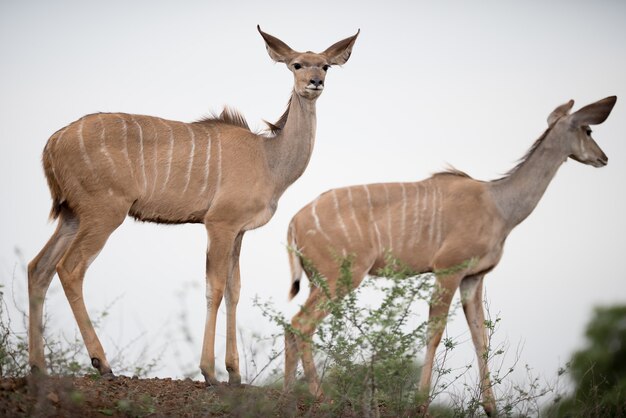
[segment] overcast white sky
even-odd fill
[[[48,220],[50,197],[41,166],[41,152],[50,134],[83,115],[99,111],[120,111],[190,121],[227,104],[242,111],[252,127],[262,127],[261,119],[275,120],[282,114],[291,91],[292,77],[283,64],[273,64],[256,29],[257,24],[295,49],[319,51],[361,29],[350,61],[342,68],[331,68],[319,102],[316,147],[307,171],[284,195],[271,223],[246,235],[241,255],[242,290],[238,313],[241,332],[268,335],[273,329],[252,305],[253,296],[272,300],[290,317],[307,296],[306,288],[294,303],[285,302],[290,281],[285,246],[286,227],[293,213],[328,188],[371,182],[420,180],[450,164],[480,179],[494,179],[511,168],[546,127],[546,117],[558,105],[575,98],[576,108],[609,95],[618,95],[618,102],[607,122],[594,128],[594,136],[609,158],[608,166],[599,170],[570,161],[563,166],[533,214],[509,236],[501,263],[485,280],[492,313],[503,318],[497,339],[523,345],[521,360],[549,379],[582,343],[583,328],[595,305],[626,302],[623,256],[626,245],[626,140],[626,3],[619,1],[427,2],[297,1],[235,2],[199,1],[176,2],[154,1],[60,2],[2,0],[0,10],[0,282],[25,303],[26,279],[17,267],[16,246],[30,261],[54,231]],[[158,376],[181,376],[180,365],[198,364],[204,320],[204,279],[206,236],[203,225],[163,226],[128,221],[114,233],[85,279],[86,304],[95,313],[118,299],[99,334],[109,353],[145,332],[154,354],[166,346],[165,363]],[[72,334],[76,327],[58,280],[54,279],[47,302],[52,328]],[[449,329],[466,341],[458,350],[459,362],[475,360],[462,313]],[[225,315],[221,314],[216,348],[218,368],[223,369]],[[186,314],[194,344],[183,343],[179,327],[181,312]]]

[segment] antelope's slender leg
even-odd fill
[[[312,353],[311,340],[317,326],[329,312],[320,306],[320,302],[326,297],[319,288],[313,288],[307,300],[300,310],[292,319],[292,326],[298,335],[294,335],[294,338],[290,342],[295,341],[296,358],[301,358],[305,376],[307,380],[310,393],[319,397],[323,396]],[[296,365],[291,364],[289,370],[285,369],[285,384],[294,382],[297,363],[296,359]],[[293,347],[285,346],[286,363],[288,358],[293,364]],[[287,390],[291,390],[290,386]]]
[[[444,276],[437,276],[435,289],[431,298],[429,312],[429,320],[427,334],[427,348],[423,366],[421,372],[420,380],[418,390],[421,395],[427,399],[426,402],[427,405],[429,395],[432,376],[432,370],[437,348],[441,340],[447,321],[448,314],[452,299],[461,279],[462,279],[465,273],[460,273],[448,274]]]
[[[227,329],[226,352],[225,360],[226,368],[229,374],[229,384],[239,385],[241,382],[241,378],[239,370],[239,359],[237,345],[236,310],[239,299],[240,289],[240,279],[239,256],[243,235],[242,231],[236,238],[233,251],[233,262],[232,273],[227,282],[225,294],[225,298],[227,318]]]
[[[83,296],[83,283],[85,272],[91,263],[102,249],[111,233],[122,223],[126,215],[124,211],[106,213],[100,206],[98,214],[89,216],[81,214],[79,218],[79,226],[75,238],[57,266],[57,270],[67,298],[69,302],[93,365],[103,375],[113,374],[111,368],[106,358],[102,345],[96,334],[86,309]]]
[[[475,349],[478,361],[480,376],[480,386],[481,394],[485,411],[490,416],[496,412],[496,406],[488,369],[489,342],[487,333],[485,327],[485,319],[484,310],[482,302],[482,287],[484,274],[475,276],[469,276],[462,280],[460,287],[462,304],[471,334]]]
[[[319,397],[324,397],[315,365],[312,348],[312,338],[319,323],[329,314],[328,310],[323,308],[321,304],[328,296],[319,288],[313,288],[307,300],[301,309],[292,319],[292,326],[296,334],[286,331],[285,340],[285,381],[284,386],[287,391],[291,390],[295,381],[295,377],[298,355],[302,360],[304,373],[308,383],[310,393]],[[353,267],[351,289],[342,289],[339,296],[343,297],[345,293],[359,286],[369,268],[361,264]],[[337,297],[338,271],[325,275],[329,289],[329,297],[333,298]],[[328,271],[339,270],[339,266],[333,265]]]
[[[209,241],[207,256],[206,297],[207,303],[207,313],[200,366],[201,371],[208,386],[218,384],[215,374],[215,332],[217,315],[226,287],[235,267],[234,258],[235,243],[238,233],[226,228],[221,228],[213,224],[206,224]]]
[[[285,328],[285,365],[284,388],[287,392],[292,390],[295,384],[297,367],[299,358],[296,336],[291,330]]]
[[[29,316],[29,362],[32,372],[46,373],[44,354],[43,327],[43,306],[46,294],[51,281],[54,277],[56,265],[64,254],[72,241],[78,228],[78,222],[74,215],[69,210],[65,209],[61,212],[58,222],[57,228],[47,243],[35,258],[28,265]]]

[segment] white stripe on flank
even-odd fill
[[[437,246],[441,246],[442,232],[442,226],[443,222],[442,209],[443,208],[442,199],[443,198],[441,188],[437,187],[436,191],[437,191],[438,200],[437,211],[437,223],[436,236],[435,241]]]
[[[94,175],[95,173],[91,159],[90,159],[88,154],[84,143],[83,132],[83,128],[84,118],[82,118],[79,123],[78,130],[77,130],[79,142],[79,144],[83,158],[84,161],[87,166]]]
[[[133,167],[131,163],[130,162],[130,158],[128,154],[128,129],[126,126],[126,122],[122,116],[120,115],[116,115],[122,122],[122,136],[124,140],[124,148],[122,151],[122,155],[123,153],[125,158],[126,156],[126,166],[130,169],[130,173],[132,177],[135,177],[133,173]]]
[[[164,120],[160,120],[169,130],[169,145],[167,161],[165,179],[160,190],[162,193],[165,189],[169,180],[171,171],[171,166],[173,157],[174,141],[174,137],[173,130],[170,124]]]
[[[134,172],[133,165],[130,160],[128,148],[128,131],[126,121],[120,114],[115,115],[122,121],[122,127],[124,146],[122,152],[125,157],[127,161],[126,162],[130,172],[131,176],[136,182],[136,178]]]
[[[391,214],[389,197],[389,193],[388,189],[387,184],[383,184],[383,187],[385,191],[386,199],[386,203],[387,225],[387,230],[388,240],[389,244],[387,250],[392,252],[393,248],[391,229]]]
[[[314,219],[315,224],[317,231],[321,233],[326,239],[327,241],[332,242],[329,236],[325,233],[320,224],[320,221],[316,211],[316,207],[319,200],[319,196],[318,198],[316,198],[311,207],[311,212]]]
[[[405,185],[404,183],[400,183],[402,191],[402,201],[401,220],[401,224],[399,236],[400,238],[400,249],[404,249],[404,244],[406,240],[406,234],[405,230],[406,226],[406,210],[407,202]]]
[[[222,157],[221,159],[222,154],[221,137],[219,133],[219,130],[216,130],[216,140],[218,148],[217,151],[217,171],[218,169],[215,194],[216,197],[218,193],[221,185],[222,169]]]
[[[336,194],[336,189],[333,189],[332,192],[335,208],[336,212],[339,222],[341,228],[348,243],[351,244],[351,240],[340,210],[338,200]]]
[[[365,190],[367,197],[369,212],[370,221],[373,225],[376,233],[378,243],[379,251],[383,252],[383,250],[380,233],[377,223],[375,221],[373,212],[373,208],[372,204],[369,190],[367,185],[362,185]]]
[[[63,136],[65,133],[69,128],[69,126],[65,126],[67,127],[63,128],[54,142],[54,147],[56,148],[57,147],[59,142],[61,141]],[[52,146],[53,145],[51,142],[50,146]],[[50,148],[51,150],[52,152],[52,148]]]
[[[208,182],[210,170],[209,163],[210,165],[211,151],[211,136],[210,132],[206,130],[204,126],[201,127],[207,136],[206,147],[206,155],[204,165],[204,178],[203,185],[199,193],[201,195],[204,193],[208,185]]]
[[[193,166],[193,162],[195,154],[195,135],[189,124],[187,124],[186,127],[190,135],[191,143],[190,154],[188,160],[189,160],[188,165],[186,176],[186,182],[182,192],[183,195],[187,191],[190,181],[191,177],[191,173]]]
[[[435,226],[437,219],[437,204],[436,185],[432,190],[432,195],[430,207],[431,211],[430,215],[430,219],[428,227],[428,241],[429,245],[432,244],[434,233]]]
[[[153,147],[154,151],[153,156],[153,165],[154,171],[153,169],[154,176],[153,174],[152,188],[149,199],[153,197],[156,189],[158,177],[158,150],[159,152],[158,145],[159,141],[158,140],[158,133],[154,122],[154,118],[150,117],[149,120],[150,120],[154,136]]]
[[[100,150],[105,156],[108,160],[114,175],[116,172],[116,168],[115,163],[107,149],[106,138],[105,126],[100,113],[97,116],[101,126],[100,141]]]
[[[59,135],[54,142],[55,143],[49,143],[49,150],[50,158],[47,160],[49,161],[53,176],[54,176],[57,181],[58,181],[58,177],[56,171],[54,163],[55,158],[53,154],[54,150],[53,148],[56,148],[58,144],[69,127],[65,127],[59,134]]]
[[[430,190],[430,189],[427,185],[425,186],[424,187],[424,195],[422,199],[422,208],[419,212],[420,222],[420,239],[423,231],[424,231],[424,227],[425,225],[428,221],[426,217],[429,203],[429,198],[428,194]]]
[[[131,114],[131,119],[134,124],[138,127],[139,135],[139,139],[140,151],[139,149],[140,157],[140,166],[142,171],[143,185],[143,193],[147,192],[147,181],[145,169],[144,149],[143,144],[143,130],[140,124],[136,121]]]
[[[359,223],[357,219],[352,197],[351,188],[347,188],[349,201],[351,210],[351,213],[353,221],[357,228],[357,230],[362,241],[363,239],[363,234]]]
[[[414,213],[412,233],[413,240],[412,241],[413,245],[410,247],[412,251],[414,251],[420,239],[421,226],[420,217],[420,188],[419,183],[413,183],[415,187],[416,191],[414,203]]]

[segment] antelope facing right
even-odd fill
[[[217,312],[222,300],[226,302],[227,327],[225,364],[232,384],[240,384],[239,360],[236,337],[236,311],[240,289],[239,254],[244,233],[267,223],[276,211],[278,200],[287,188],[304,173],[312,153],[316,128],[316,101],[323,91],[326,73],[331,66],[345,64],[349,58],[358,33],[332,45],[321,53],[295,51],[279,39],[264,32],[257,26],[271,59],[285,64],[293,75],[294,83],[287,110],[265,135],[252,132],[241,114],[226,109],[220,116],[189,123],[161,119],[156,117],[118,113],[103,113],[88,115],[59,130],[50,137],[43,151],[44,170],[53,199],[51,218],[58,219],[57,229],[44,247],[28,265],[29,311],[29,364],[33,370],[45,371],[42,317],[44,298],[56,269],[93,365],[103,376],[113,376],[103,348],[90,321],[83,298],[83,282],[86,270],[102,249],[110,235],[128,215],[143,221],[174,224],[204,223],[208,238],[206,261],[206,318],[200,368],[208,386],[216,384],[214,347]]]
[[[291,298],[298,293],[303,269],[302,257],[306,258],[327,281],[331,294],[335,295],[339,271],[336,254],[353,255],[352,285],[356,288],[367,274],[373,274],[385,264],[387,251],[418,273],[435,272],[436,288],[430,303],[427,349],[418,389],[426,399],[429,394],[434,356],[441,339],[453,295],[460,287],[462,304],[471,333],[479,365],[481,392],[484,409],[491,416],[497,409],[490,381],[486,357],[487,341],[482,303],[483,277],[500,262],[504,243],[509,233],[533,211],[560,166],[568,158],[596,167],[607,165],[607,157],[592,138],[589,126],[605,122],[617,99],[612,96],[586,106],[571,115],[573,100],[556,108],[548,117],[548,128],[534,144],[518,165],[502,178],[486,182],[473,179],[464,173],[455,170],[439,173],[421,182],[361,185],[331,190],[321,195],[298,212],[290,223],[287,242],[292,249],[289,253],[292,276]],[[285,332],[285,390],[293,388],[298,361],[301,357],[311,394],[321,395],[321,389],[314,363],[310,340],[299,336],[312,337],[318,324],[328,313],[320,303],[324,297],[323,289],[312,287],[309,297],[298,314],[293,317],[292,324],[297,333]]]

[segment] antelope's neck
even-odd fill
[[[548,134],[531,154],[508,176],[490,183],[494,199],[504,218],[509,230],[513,228],[529,216],[535,208],[558,170],[567,157],[558,145],[557,138],[552,138]]]
[[[288,115],[285,125],[275,138],[268,138],[265,142],[265,150],[270,171],[276,186],[276,192],[279,196],[294,182],[300,177],[308,165],[312,152],[315,139],[316,127],[316,113],[315,100],[303,99],[294,92],[290,102]]]

